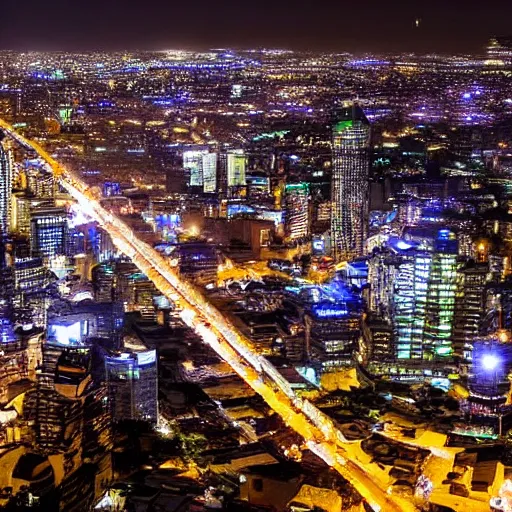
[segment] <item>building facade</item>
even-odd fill
[[[1,142],[3,135],[0,131],[0,236],[4,237],[8,234],[11,222],[12,183],[13,175],[13,169],[12,160],[8,151],[3,146]]]
[[[149,350],[140,352],[124,353],[105,357],[106,379],[109,399],[112,415],[114,421],[129,420],[141,420],[156,424],[158,420],[158,390],[157,359],[155,350]]]
[[[333,254],[337,260],[351,259],[362,255],[368,229],[369,187],[369,160],[370,124],[361,108],[356,105],[342,110],[337,117],[337,122],[333,125],[332,140],[332,179],[331,244]]]
[[[299,183],[295,184],[288,184],[285,188],[285,201],[286,205],[285,220],[285,234],[287,238],[292,241],[307,237],[310,233],[309,198],[309,187],[307,183]]]

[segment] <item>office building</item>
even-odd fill
[[[217,154],[215,153],[202,154],[202,164],[203,188],[203,192],[208,193],[215,193],[217,189]]]
[[[56,186],[54,177],[52,173],[44,168],[33,168],[26,171],[27,187],[28,191],[35,197],[40,199],[43,198],[50,199],[54,198]]]
[[[11,224],[11,213],[13,169],[13,163],[10,153],[2,144],[2,140],[4,136],[2,132],[0,132],[0,236],[5,237],[8,235]]]
[[[154,424],[158,423],[158,390],[157,359],[155,349],[133,352],[125,352],[118,355],[105,356],[105,368],[109,402],[112,415],[114,421],[131,420],[137,420],[146,421]]]
[[[68,218],[65,210],[60,208],[50,208],[47,207],[33,210],[31,216],[31,249],[33,254],[42,257],[50,258],[59,255],[65,255],[67,250],[68,232]]]
[[[488,336],[490,337],[475,338],[472,343],[473,347],[473,354],[471,370],[468,380],[469,388],[469,396],[461,401],[461,411],[465,413],[467,423],[475,425],[483,425],[488,426],[488,436],[495,439],[507,431],[512,427],[512,410],[509,405],[510,389],[510,383],[508,376],[511,369],[512,353],[512,345],[507,342],[501,342],[498,336]]]
[[[11,230],[21,235],[30,235],[30,224],[32,204],[34,200],[28,197],[23,193],[13,194],[12,203]]]
[[[361,108],[356,105],[342,109],[338,114],[336,122],[333,127],[332,138],[332,178],[331,245],[333,254],[337,260],[348,260],[363,255],[363,251],[368,229],[369,187],[369,159],[370,125]]]
[[[468,308],[472,309],[477,293],[473,288],[481,286],[468,277],[467,290],[461,283],[461,277],[457,272],[459,267],[456,234],[446,229],[436,229],[408,234],[406,239],[389,238],[383,247],[374,249],[368,263],[368,307],[372,320],[368,325],[377,326],[380,340],[372,354],[372,366],[378,374],[389,362],[389,367],[406,369],[411,368],[412,373],[436,365],[443,367],[451,363],[464,335],[477,328],[473,316],[467,316]],[[388,348],[387,343],[386,325],[392,326],[392,334]],[[367,339],[372,340],[372,334],[369,329]],[[462,326],[457,330],[456,325]]]
[[[396,331],[396,358],[401,359],[416,359],[431,360],[453,355],[453,327],[455,302],[457,267],[457,242],[455,234],[445,229],[440,229],[434,240],[422,245],[414,245],[410,242],[401,241],[402,260],[395,278],[395,288],[393,298],[393,318]]]
[[[203,174],[203,156],[208,155],[209,151],[207,147],[198,146],[183,151],[183,168],[190,174],[189,185],[192,187],[203,187],[203,183],[204,179]]]
[[[230,190],[232,195],[237,195],[241,188],[246,187],[246,156],[244,150],[240,149],[229,151],[227,155],[227,182],[228,190]]]
[[[423,347],[423,359],[431,360],[435,358],[453,356],[453,330],[458,262],[457,264],[458,248],[456,234],[446,229],[440,229],[437,234],[434,244],[428,281],[428,288],[425,307],[425,325]],[[427,270],[428,263],[426,259],[417,277],[422,277]]]
[[[113,301],[115,296],[114,284],[115,280],[114,270],[115,264],[112,260],[98,264],[93,267],[91,272],[92,276],[92,282],[95,301],[99,303],[109,303]]]
[[[45,328],[47,324],[47,312],[51,300],[49,291],[49,287],[55,278],[44,264],[42,258],[34,258],[26,255],[24,248],[16,244],[15,249],[14,263],[12,267],[13,273],[14,292],[13,303],[20,318],[24,318],[39,327]]]
[[[292,241],[304,238],[308,236],[310,232],[309,197],[309,187],[307,183],[300,183],[296,184],[287,184],[285,188],[285,234],[287,239]]]
[[[285,298],[283,302],[283,309],[290,315],[303,322],[305,339],[305,353],[308,361],[322,371],[332,371],[340,367],[352,365],[359,350],[359,341],[362,335],[362,300],[340,281],[334,281],[324,286],[309,285],[289,286],[285,288]]]
[[[453,347],[454,355],[462,362],[472,360],[473,340],[477,339],[485,311],[485,293],[486,285],[488,281],[489,269],[487,263],[480,263],[468,262],[458,270],[455,303],[453,334]]]
[[[390,322],[379,317],[369,315],[364,319],[363,330],[363,334],[365,351],[362,359],[364,363],[373,360],[390,361],[393,357],[392,351],[393,349],[393,329]]]

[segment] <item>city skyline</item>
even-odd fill
[[[146,52],[0,52],[0,467],[0,510],[24,512],[170,510],[237,512],[420,512],[512,512],[512,56],[512,37],[489,38],[481,56],[392,54],[387,56],[279,51],[275,49]],[[366,16],[345,25],[365,40],[377,10],[365,10]],[[94,14],[104,21],[124,13],[107,8]],[[415,18],[413,30],[420,30],[426,18]],[[208,22],[226,14],[221,8]]]

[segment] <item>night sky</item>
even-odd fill
[[[206,0],[125,0],[0,0],[0,48],[25,50],[152,49],[180,48],[201,49],[220,47],[278,47],[305,50],[364,51],[459,52],[481,52],[490,34],[512,35],[512,0],[401,0],[351,0],[298,0],[294,2],[287,0],[227,0],[222,1]],[[422,19],[419,28],[414,27],[415,18]]]

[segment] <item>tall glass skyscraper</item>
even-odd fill
[[[429,242],[430,248],[415,247],[411,244],[401,241],[401,260],[397,268],[393,293],[393,322],[395,329],[396,357],[400,359],[417,359],[432,360],[452,355],[453,327],[457,276],[457,241],[454,233],[446,229],[440,229],[433,241]]]
[[[190,177],[189,185],[196,187],[203,187],[203,156],[209,153],[208,147],[198,146],[190,146],[194,149],[187,150],[183,152],[183,168],[189,171]]]
[[[350,259],[362,255],[364,243],[367,233],[369,198],[369,156],[370,124],[361,108],[357,104],[341,110],[337,116],[337,122],[333,125],[332,144],[332,160],[333,164],[332,181],[331,244],[333,254],[337,260]]]
[[[458,262],[457,264],[458,248],[456,234],[447,229],[440,229],[434,243],[434,247],[426,297],[425,322],[423,349],[423,359],[430,359],[452,355],[453,330]]]
[[[202,156],[203,189],[203,192],[208,193],[215,193],[217,189],[217,153],[209,153]]]
[[[10,225],[11,207],[12,179],[13,168],[9,153],[5,149],[1,143],[4,136],[0,131],[0,237],[5,237],[8,233]]]
[[[296,240],[305,237],[309,234],[309,187],[308,183],[298,183],[296,184],[287,184],[285,188],[286,205],[285,222],[285,229],[287,238],[291,240]]]

